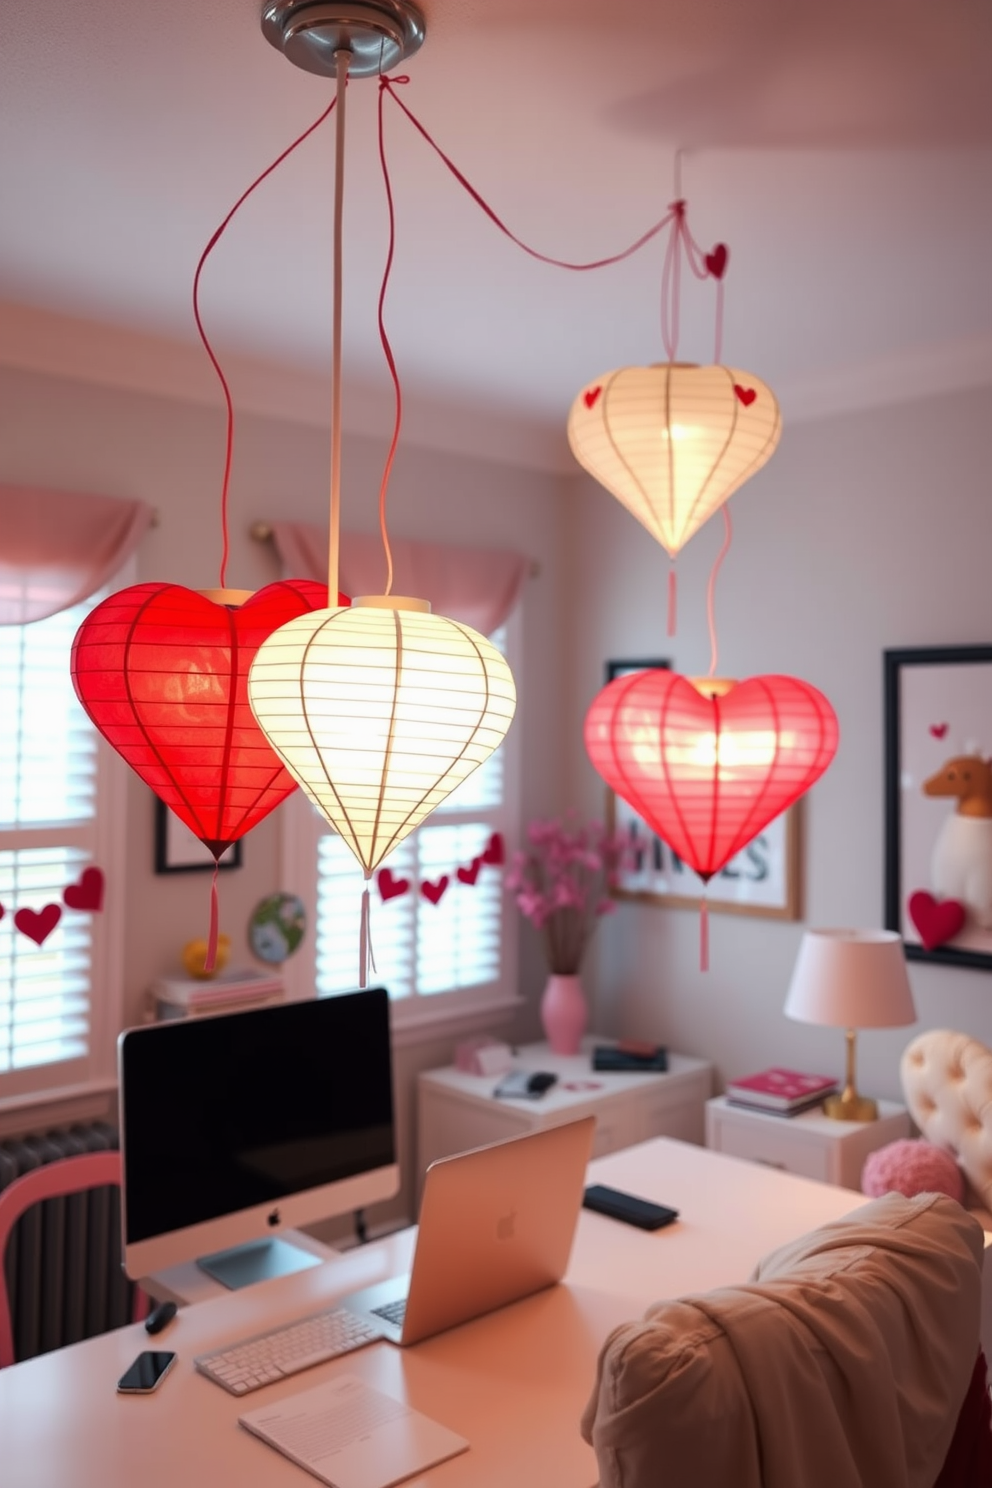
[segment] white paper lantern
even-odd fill
[[[485,637],[465,625],[431,613],[426,601],[395,596],[354,598],[351,607],[314,611],[277,629],[260,647],[249,671],[248,690],[252,711],[275,751],[321,813],[350,847],[369,878],[385,856],[465,779],[502,741],[514,715],[516,698],[513,678],[505,659]]]
[[[572,405],[568,422],[568,440],[576,460],[646,527],[672,557],[735,490],[767,462],[777,445],[781,426],[778,404],[771,390],[752,374],[726,366],[667,363],[652,366],[623,368],[607,373],[583,390]]]

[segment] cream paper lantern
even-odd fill
[[[701,366],[671,362],[644,367],[621,368],[596,379],[574,400],[568,420],[568,440],[577,461],[630,511],[673,557],[718,507],[771,457],[780,437],[781,420],[776,397],[764,383],[747,372],[721,365]]]
[[[351,606],[313,611],[280,627],[260,646],[248,674],[250,708],[272,746],[318,810],[347,843],[369,879],[386,855],[430,814],[502,742],[515,712],[515,686],[506,660],[485,637],[464,624],[431,613],[427,601],[396,596],[354,598]]]

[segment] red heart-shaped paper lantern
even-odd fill
[[[327,586],[306,580],[288,580],[270,584],[239,605],[224,604],[177,584],[143,583],[111,595],[91,612],[78,631],[72,647],[71,670],[76,693],[94,725],[131,767],[217,857],[253,827],[297,787],[255,721],[246,696],[248,669],[259,647],[281,624],[327,605]]]
[[[669,670],[636,672],[613,681],[595,698],[585,720],[585,742],[590,759],[601,776],[705,882],[813,784],[832,761],[838,742],[838,722],[829,701],[818,690],[800,679],[776,675],[754,677],[738,683],[706,678],[696,683]]]

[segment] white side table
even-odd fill
[[[787,1117],[733,1104],[723,1096],[710,1099],[706,1106],[706,1146],[721,1152],[860,1191],[862,1167],[869,1154],[892,1141],[911,1135],[910,1117],[903,1105],[879,1100],[879,1118],[872,1122],[845,1122],[829,1118],[818,1110]]]
[[[418,1180],[435,1159],[480,1145],[556,1125],[591,1114],[596,1118],[593,1156],[599,1156],[662,1134],[702,1145],[704,1134],[704,1105],[712,1089],[713,1066],[703,1060],[669,1053],[667,1072],[598,1072],[591,1069],[591,1049],[596,1039],[585,1040],[582,1053],[572,1056],[554,1055],[545,1042],[521,1047],[514,1059],[514,1068],[553,1071],[559,1079],[540,1099],[503,1100],[492,1097],[499,1078],[465,1074],[452,1066],[420,1074],[418,1085]]]

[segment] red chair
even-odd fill
[[[45,1164],[19,1177],[0,1193],[0,1368],[15,1363],[11,1309],[3,1263],[10,1234],[24,1213],[36,1203],[110,1185],[120,1187],[122,1179],[121,1157],[117,1150],[75,1156]],[[135,1286],[132,1321],[140,1321],[147,1315],[149,1304],[147,1294]]]

